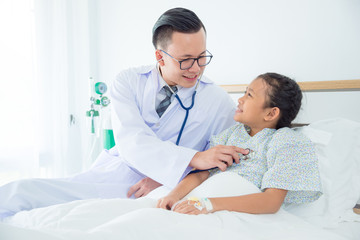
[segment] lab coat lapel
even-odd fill
[[[167,119],[167,115],[175,110],[181,106],[178,101],[175,97],[165,112],[160,119],[156,111],[155,101],[157,93],[159,92],[162,85],[160,82],[161,81],[158,71],[156,67],[152,69],[151,74],[147,80],[146,85],[144,90],[143,105],[143,114],[145,114],[148,119],[148,123],[152,124],[163,121]],[[184,105],[186,107],[190,106],[192,98],[192,95],[194,91],[196,85],[191,88],[181,88],[177,93],[177,94]]]
[[[155,109],[155,103],[156,95],[159,90],[159,82],[156,69],[155,68],[148,74],[150,74],[145,81],[146,81],[146,83],[143,94],[142,103],[143,108],[142,110],[142,114],[145,121],[149,124],[158,122],[159,117],[158,116]],[[146,76],[141,76],[144,77]]]

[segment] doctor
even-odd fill
[[[176,8],[166,12],[158,19],[153,28],[153,44],[155,48],[155,55],[158,65],[132,69],[122,72],[115,81],[111,90],[112,100],[112,111],[114,115],[112,119],[116,142],[115,152],[125,160],[129,166],[141,173],[128,192],[128,196],[141,197],[161,184],[173,188],[191,168],[204,169],[214,167],[226,168],[224,161],[231,166],[233,158],[237,158],[236,149],[225,146],[203,152],[211,136],[234,124],[231,117],[234,110],[234,103],[225,92],[203,75],[206,66],[210,63],[212,56],[206,47],[206,34],[204,25],[194,13],[186,9]],[[176,93],[180,100],[175,98],[175,94],[171,94],[171,103],[160,117],[156,111],[164,97],[164,87],[176,87]],[[181,104],[186,107],[193,106],[189,111],[189,115],[179,142],[179,146],[176,145],[180,129],[185,119],[186,111],[182,108]],[[193,97],[195,89],[197,94]],[[134,175],[131,170],[130,175]]]
[[[192,168],[203,169],[218,167],[223,171],[235,161],[239,161],[238,154],[245,150],[230,146],[219,146],[207,150],[208,139],[234,124],[232,117],[235,110],[235,104],[225,91],[203,75],[206,66],[211,62],[212,54],[206,49],[206,34],[205,27],[195,13],[183,8],[175,8],[167,11],[158,19],[153,29],[153,42],[155,49],[156,65],[125,70],[118,75],[111,88],[112,121],[116,146],[110,150],[102,152],[90,170],[65,179],[32,179],[16,181],[0,187],[0,219],[22,210],[51,205],[81,199],[93,198],[138,197],[144,196],[154,189],[163,185],[171,190]]]

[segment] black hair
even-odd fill
[[[155,24],[152,31],[152,42],[156,50],[159,45],[166,50],[167,45],[170,41],[172,37],[172,33],[175,31],[183,33],[194,33],[198,32],[202,27],[206,33],[205,28],[203,24],[196,14],[192,11],[184,8],[174,8],[169,10],[162,14]]]
[[[258,77],[265,81],[266,84],[271,88],[267,91],[268,99],[265,107],[278,107],[280,110],[280,117],[277,124],[276,129],[284,127],[290,127],[292,122],[295,118],[300,110],[302,98],[302,92],[298,84],[292,79],[283,75],[275,73],[266,73],[258,76]]]

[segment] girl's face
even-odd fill
[[[271,108],[265,108],[265,104],[268,98],[266,91],[268,87],[266,83],[262,79],[258,78],[251,82],[247,89],[245,93],[242,97],[238,99],[238,106],[234,116],[235,121],[243,123],[251,128],[251,133],[255,134],[265,128],[269,127],[267,121],[265,121],[266,116],[268,115]]]

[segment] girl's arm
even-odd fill
[[[245,195],[233,197],[209,198],[211,202],[213,208],[212,212],[224,210],[240,212],[256,214],[276,213],[280,208],[287,194],[287,190],[270,188],[264,191],[264,192]],[[174,211],[182,213],[191,214],[209,213],[205,209],[199,210],[185,202],[181,204],[177,205]]]
[[[192,190],[198,186],[208,178],[209,174],[209,172],[207,171],[201,171],[196,173],[187,175],[170,193],[169,195],[175,195],[179,197],[179,199],[181,199],[185,196]]]
[[[270,188],[264,191],[264,192],[246,195],[234,197],[212,198],[210,200],[213,206],[213,211],[218,211],[225,210],[256,214],[275,213],[279,210],[287,194],[287,190]]]
[[[169,209],[170,210],[173,205],[174,204],[188,194],[188,193],[207,179],[209,175],[209,171],[202,171],[196,173],[190,174],[185,177],[168,195],[163,198],[159,199],[157,206],[159,208]]]

